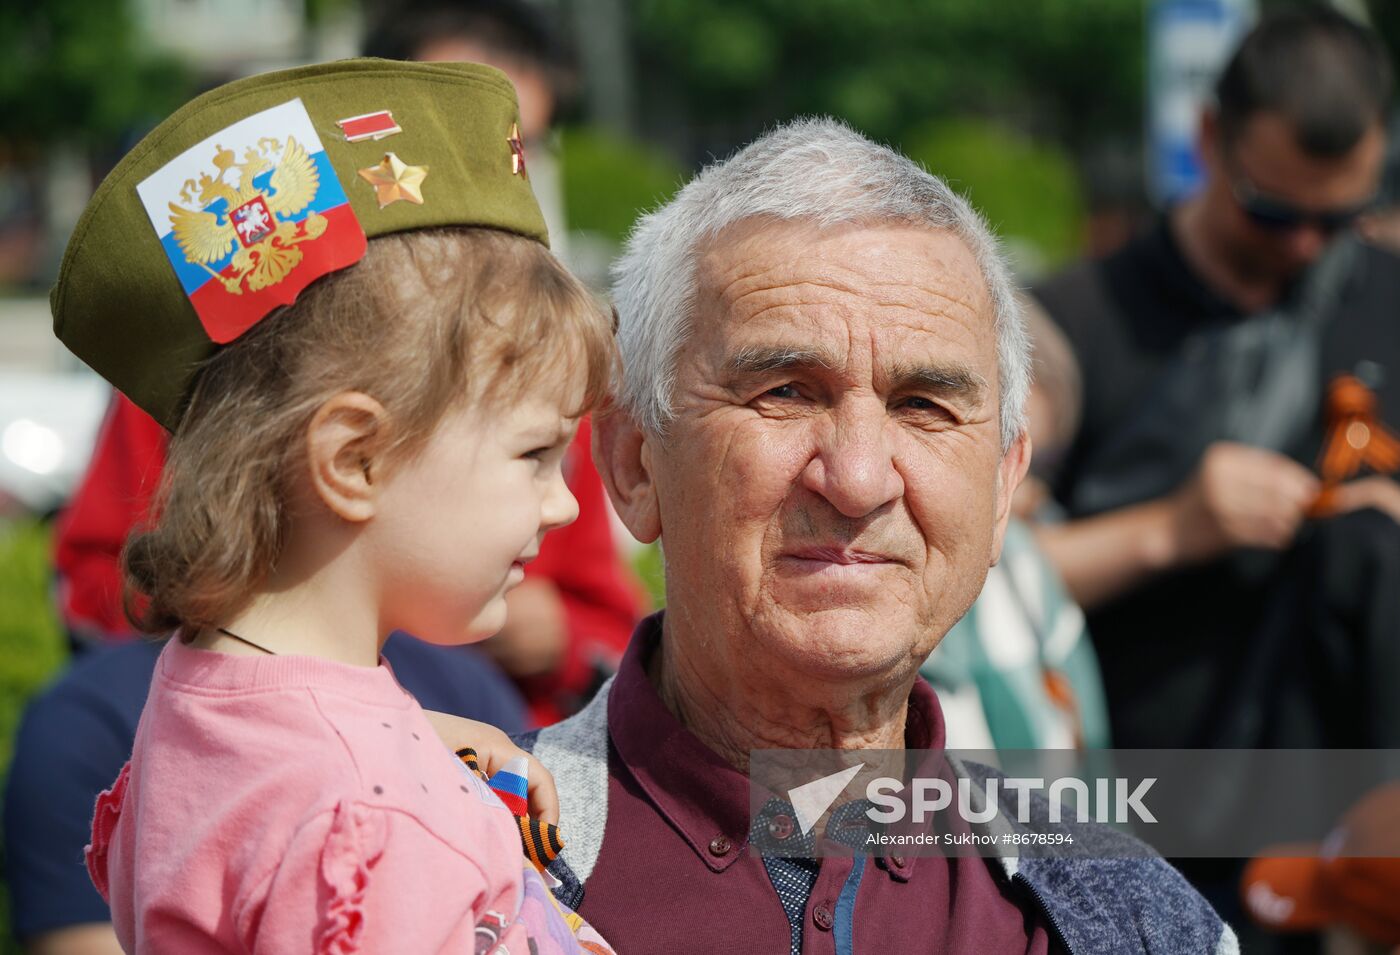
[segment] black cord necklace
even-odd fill
[[[277,655],[275,652],[269,649],[228,630],[222,627],[217,627],[217,632],[232,638],[269,655]]]

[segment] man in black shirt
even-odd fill
[[[1122,746],[1400,746],[1400,713],[1393,690],[1400,668],[1400,485],[1385,475],[1367,475],[1342,487],[1328,516],[1311,514],[1320,485],[1313,471],[1324,438],[1327,383],[1338,373],[1356,375],[1377,393],[1381,420],[1400,427],[1400,259],[1359,242],[1350,226],[1376,194],[1385,150],[1384,117],[1391,79],[1387,58],[1372,33],[1336,13],[1313,10],[1267,18],[1247,37],[1218,82],[1218,107],[1203,119],[1200,145],[1207,178],[1201,192],[1171,210],[1154,229],[1104,261],[1080,264],[1035,290],[1036,299],[1069,336],[1084,381],[1083,421],[1054,479],[1054,491],[1072,519],[1042,531],[1043,544],[1086,609],[1105,675],[1116,744]]]

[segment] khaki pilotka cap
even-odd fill
[[[196,98],[164,121],[126,155],[93,195],[68,244],[51,302],[55,334],[71,351],[171,431],[202,361],[321,275],[358,262],[368,238],[409,230],[448,226],[479,226],[505,230],[547,244],[546,226],[529,184],[519,134],[515,89],[500,71],[480,65],[359,59],[262,74],[220,87]]]

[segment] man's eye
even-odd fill
[[[792,399],[799,398],[800,394],[794,384],[784,384],[769,389],[765,392],[765,396],[783,399]]]
[[[929,412],[951,417],[951,413],[944,407],[931,399],[919,396],[909,396],[901,401],[898,405],[901,409],[922,412]]]

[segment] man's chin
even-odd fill
[[[838,681],[863,679],[883,675],[894,675],[910,666],[920,634],[912,624],[900,624],[900,613],[881,614],[867,606],[829,606],[807,610],[796,607],[785,608],[794,626],[766,640],[774,654],[782,657],[786,665],[810,678]]]

